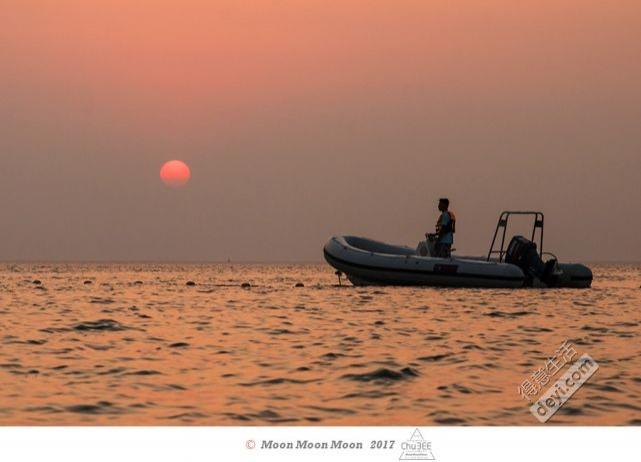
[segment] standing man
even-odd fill
[[[435,249],[436,257],[441,258],[451,258],[451,250],[453,243],[453,235],[456,229],[456,218],[453,212],[449,211],[449,199],[445,198],[441,198],[438,204],[438,208],[441,213],[437,221],[436,226],[437,242],[436,240]]]

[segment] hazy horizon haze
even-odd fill
[[[501,209],[536,209],[546,214],[546,248],[567,261],[641,261],[641,3],[630,1],[610,3],[576,0],[511,2],[504,0],[449,2],[427,1],[257,1],[246,4],[232,1],[162,0],[34,1],[2,0],[0,6],[0,159],[1,261],[307,261],[321,261],[323,245],[331,235],[352,234],[413,246],[435,225],[437,198],[447,195],[458,218],[455,247],[463,254],[486,254]],[[183,189],[168,189],[158,177],[162,164],[173,158],[188,163],[193,177]]]

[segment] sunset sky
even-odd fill
[[[641,260],[641,2],[636,1],[558,0],[397,1],[265,0],[239,1],[195,0],[0,0],[0,260],[321,260],[321,247],[332,234],[357,234],[412,246],[435,224],[437,197],[449,196],[458,219],[455,247],[462,253],[486,253],[500,209],[541,209],[547,214],[546,246],[564,260]],[[188,163],[192,178],[183,188],[169,188],[159,179],[160,166],[175,158]]]

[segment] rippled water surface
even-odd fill
[[[325,265],[4,265],[0,267],[0,424],[9,425],[259,425],[266,424],[311,425],[531,425],[538,424],[516,389],[566,340],[574,341],[577,350],[594,358],[601,367],[548,424],[641,424],[641,267],[637,265],[595,265],[595,286],[588,290],[492,290],[338,286],[332,270]]]

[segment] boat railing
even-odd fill
[[[538,249],[541,257],[543,257],[544,217],[544,213],[537,211],[503,211],[500,215],[492,241],[487,257],[487,261],[490,261],[492,257],[498,255],[498,261],[502,262],[507,251],[505,248],[507,228],[510,216],[515,215],[528,215],[533,216],[534,220],[531,236],[531,239],[534,243],[538,229],[539,239]],[[496,250],[495,248],[499,234],[501,234],[500,241],[500,245]]]

